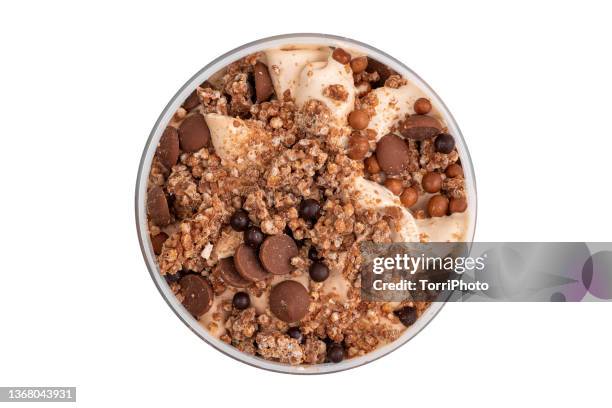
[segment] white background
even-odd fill
[[[232,48],[261,37],[288,32],[326,32],[351,37],[380,48],[408,64],[438,92],[459,122],[471,152],[477,176],[479,206],[477,239],[483,241],[611,241],[610,190],[610,97],[612,93],[611,14],[604,2],[507,2],[404,2],[282,1],[214,2],[202,1],[189,3],[67,2],[3,2],[0,8],[1,216],[0,257],[0,386],[77,385],[79,406],[247,406],[288,407],[337,406],[602,406],[610,402],[611,341],[610,304],[450,304],[418,337],[388,357],[349,372],[307,378],[265,372],[233,361],[206,345],[184,326],[161,299],[148,274],[137,243],[133,206],[135,179],[142,148],[159,113],[178,88],[211,59]]]

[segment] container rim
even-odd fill
[[[398,339],[374,350],[366,355],[345,360],[339,363],[330,363],[294,366],[267,360],[244,353],[213,336],[197,322],[175,297],[164,279],[159,273],[149,236],[146,212],[146,195],[148,175],[157,144],[164,129],[174,113],[190,93],[201,83],[213,74],[234,61],[254,52],[285,45],[300,45],[311,44],[350,48],[354,50],[359,50],[396,70],[418,86],[423,92],[427,94],[438,109],[455,138],[466,181],[467,194],[470,211],[467,236],[472,242],[475,234],[477,207],[477,193],[472,161],[463,136],[454,118],[446,106],[430,86],[408,67],[398,60],[382,51],[365,43],[341,36],[317,33],[293,33],[262,38],[235,48],[216,58],[197,72],[178,90],[165,107],[152,128],[142,153],[137,175],[135,193],[135,209],[137,234],[141,250],[150,275],[156,287],[170,308],[187,327],[208,344],[229,357],[255,367],[275,372],[293,374],[323,374],[343,371],[364,365],[388,354],[405,344],[427,326],[440,311],[446,302],[433,302],[425,312],[413,325],[406,329]]]

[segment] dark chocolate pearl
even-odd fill
[[[247,212],[241,209],[236,211],[232,215],[230,219],[230,224],[232,228],[236,231],[244,231],[248,228],[249,222],[249,218]]]
[[[297,327],[290,327],[287,331],[287,335],[292,338],[295,339],[299,342],[301,342],[303,337],[301,332],[299,328]]]
[[[168,274],[164,275],[164,277],[167,283],[169,284],[178,282],[186,273],[182,271],[179,271],[174,274]]]
[[[345,356],[345,352],[343,346],[340,344],[335,343],[329,346],[328,347],[327,352],[327,356],[330,361],[334,363],[338,363],[342,361],[343,360]]]
[[[455,143],[454,139],[451,135],[446,133],[442,133],[436,137],[434,144],[436,152],[447,154],[451,153],[455,147]]]
[[[417,319],[416,309],[413,307],[407,306],[394,312],[404,326],[408,327],[415,323]]]
[[[311,266],[309,272],[311,279],[316,282],[321,282],[327,279],[329,275],[329,271],[326,265],[321,262],[314,262]]]
[[[239,310],[243,310],[249,307],[250,305],[250,299],[248,294],[244,292],[237,292],[234,296],[232,302],[232,303],[235,308]]]
[[[249,227],[245,233],[244,239],[246,244],[256,249],[261,245],[264,239],[264,235],[259,228],[255,227]]]
[[[318,253],[316,249],[313,247],[312,246],[309,250],[308,254],[308,258],[313,261],[318,261],[319,259]]]
[[[309,220],[315,220],[318,218],[320,210],[320,205],[316,200],[312,199],[307,199],[300,202],[299,212],[302,219]]]

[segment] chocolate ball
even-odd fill
[[[249,224],[249,217],[246,211],[239,209],[233,213],[230,219],[230,224],[232,228],[236,231],[244,231],[248,228]]]
[[[303,336],[299,328],[300,327],[290,327],[287,331],[287,335],[292,338],[298,340],[296,341],[301,342],[303,338]]]
[[[455,143],[454,139],[451,135],[446,133],[441,133],[443,134],[438,135],[435,140],[434,145],[436,152],[447,154],[451,153],[455,147]]]
[[[357,109],[348,114],[348,123],[352,128],[357,130],[361,130],[365,129],[368,125],[370,120],[369,115],[366,110],[361,109]]]
[[[350,64],[352,71],[356,74],[365,71],[368,65],[368,60],[367,56],[361,56],[359,57],[353,58]]]
[[[454,197],[450,199],[449,205],[449,209],[450,213],[461,213],[465,211],[466,211],[468,204],[466,198],[454,198]]]
[[[411,187],[405,189],[402,193],[400,197],[400,200],[405,207],[410,207],[414,205],[417,201],[418,199],[418,192],[415,188]]]
[[[367,137],[358,132],[353,132],[348,142],[348,155],[351,159],[356,160],[363,160],[369,151],[369,141]]]
[[[238,292],[233,296],[232,303],[235,308],[239,310],[243,310],[249,307],[250,305],[250,298],[248,294],[244,292]]]
[[[300,217],[306,220],[314,221],[319,217],[320,209],[320,204],[316,200],[312,199],[305,199],[300,204],[299,211]]]
[[[250,246],[256,249],[261,245],[264,240],[264,235],[260,229],[256,227],[249,227],[245,232],[244,237],[245,243]]]
[[[334,363],[338,363],[342,361],[343,360],[345,356],[345,352],[344,347],[340,344],[334,343],[330,345],[329,344],[327,351],[327,357],[330,361]]]
[[[351,55],[343,49],[341,48],[337,48],[333,51],[332,55],[333,59],[342,64],[348,64],[351,60]]]
[[[402,308],[395,311],[394,313],[399,319],[402,324],[407,327],[415,323],[417,319],[417,315],[416,310],[414,307],[407,306]]]
[[[443,216],[447,214],[449,204],[449,200],[445,196],[441,195],[435,195],[429,200],[427,208],[428,212],[431,217],[439,217]]]
[[[365,159],[365,170],[371,174],[376,174],[380,173],[381,169],[380,165],[379,164],[375,155],[373,155]]]
[[[442,178],[440,174],[435,172],[431,172],[424,175],[422,181],[422,186],[425,191],[429,193],[435,193],[439,192],[442,186]]]
[[[463,176],[463,170],[462,168],[459,164],[455,163],[448,166],[445,173],[446,173],[447,177],[451,178],[455,178],[461,176]]]
[[[329,274],[329,270],[327,266],[323,263],[317,261],[312,264],[309,270],[310,277],[313,281],[318,282],[323,282],[328,278]]]
[[[318,253],[315,247],[311,247],[308,252],[308,258],[313,261],[318,261],[319,259]]]
[[[420,98],[415,101],[414,107],[415,113],[419,115],[423,115],[428,114],[431,110],[432,106],[430,101],[426,98]]]
[[[402,180],[389,178],[385,180],[384,185],[395,195],[399,195],[402,193],[403,189],[403,185]]]

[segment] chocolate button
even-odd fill
[[[197,93],[197,89],[196,89],[186,98],[183,104],[183,108],[188,111],[189,111],[198,106],[199,104],[199,99]]]
[[[180,291],[184,298],[182,302],[183,306],[195,317],[199,317],[208,311],[212,305],[214,294],[211,285],[206,279],[199,275],[190,274],[181,278],[179,282]]]
[[[296,322],[300,320],[307,314],[310,302],[310,296],[306,288],[296,281],[288,280],[280,283],[273,287],[270,293],[269,302],[270,308],[273,314],[280,319],[288,323]]]
[[[225,283],[233,287],[240,288],[244,288],[250,285],[251,283],[242,277],[237,271],[235,266],[233,257],[221,259],[216,267],[215,266],[216,271],[221,277]]]
[[[422,115],[414,115],[407,118],[405,121],[400,124],[399,130],[402,135],[408,138],[416,140],[424,140],[436,136],[441,132],[442,126],[438,120],[430,116]]]
[[[376,158],[379,165],[385,173],[392,175],[400,173],[407,168],[410,158],[409,149],[404,140],[393,134],[388,134],[379,140],[376,149]]]
[[[257,103],[259,103],[268,100],[273,93],[273,87],[272,82],[267,66],[261,62],[257,62],[254,67],[254,76],[256,96]]]
[[[237,249],[234,256],[234,262],[237,272],[245,279],[252,282],[262,281],[270,276],[268,272],[261,266],[255,250],[246,244],[241,244]]]
[[[171,218],[167,200],[163,191],[160,187],[156,186],[147,191],[147,205],[148,213],[155,225],[162,226],[168,225],[171,221]]]
[[[179,156],[179,136],[176,128],[168,126],[164,131],[161,137],[156,153],[160,161],[165,167],[169,169],[177,163]]]
[[[292,272],[294,268],[291,263],[291,259],[298,255],[298,248],[294,240],[286,234],[280,234],[267,237],[261,246],[259,253],[259,259],[266,270],[271,273],[277,275],[283,275]]]
[[[187,116],[181,124],[178,131],[179,133],[180,145],[181,149],[187,152],[195,152],[208,145],[210,141],[210,132],[203,115],[199,113],[195,113]]]

